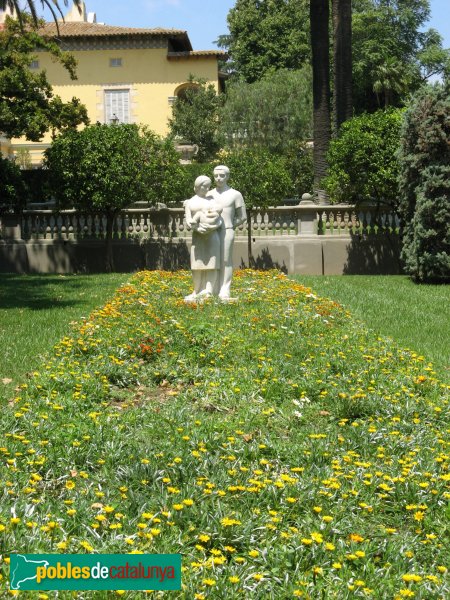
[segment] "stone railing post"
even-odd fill
[[[2,230],[1,232],[3,240],[7,241],[22,240],[21,222],[21,218],[20,214],[9,214],[7,213],[2,216],[1,224],[2,222]]]
[[[302,195],[302,199],[299,205],[302,209],[300,213],[300,221],[298,230],[301,235],[317,235],[318,222],[317,217],[317,206],[315,203],[311,194],[307,193]]]

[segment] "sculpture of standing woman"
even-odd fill
[[[221,262],[220,250],[221,246],[219,231],[223,225],[221,215],[222,209],[218,207],[211,196],[207,197],[211,184],[211,179],[206,176],[198,176],[194,183],[195,195],[184,202],[186,222],[188,226],[192,228],[191,265],[194,287],[194,291],[184,298],[186,302],[193,302],[212,295],[217,287]]]

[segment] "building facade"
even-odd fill
[[[77,80],[72,80],[61,64],[52,61],[48,53],[39,51],[29,68],[39,70],[45,69],[54,93],[65,102],[76,96],[86,106],[91,123],[131,123],[144,124],[161,136],[168,133],[168,119],[171,115],[173,100],[190,85],[190,76],[201,78],[214,85],[220,92],[221,80],[218,64],[226,53],[216,50],[194,51],[186,31],[173,29],[149,29],[112,26],[97,22],[95,13],[87,13],[84,3],[80,14],[74,5],[59,26],[59,34],[55,23],[47,23],[41,33],[57,39],[61,47],[74,55],[77,61]],[[48,133],[41,142],[35,143],[21,139],[1,140],[1,150],[4,155],[17,156],[27,155],[34,167],[41,163],[44,150],[49,146],[51,139]]]

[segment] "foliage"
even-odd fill
[[[313,164],[313,153],[312,148],[308,147],[305,143],[298,141],[297,144],[293,144],[283,152],[283,156],[291,179],[292,187],[291,196],[300,198],[305,193],[313,194],[313,181],[314,177]]]
[[[399,166],[397,156],[400,140],[400,132],[402,113],[401,109],[379,110],[372,114],[364,114],[353,118],[342,125],[339,137],[331,142],[328,158],[329,164],[329,173],[325,181],[325,186],[333,202],[361,203],[365,201],[389,204],[395,209],[397,207]]]
[[[275,206],[281,203],[292,191],[292,185],[285,159],[259,148],[247,150],[224,151],[220,157],[230,170],[230,185],[241,192],[247,209]]]
[[[430,0],[352,0],[353,90],[354,104],[357,114],[366,110],[372,111],[384,105],[403,105],[409,92],[417,90],[424,81],[439,74],[448,77],[450,73],[450,50],[442,48],[442,38],[436,30],[425,28],[430,15]],[[228,15],[230,35],[220,36],[218,42],[231,54],[231,68],[237,78],[250,82],[259,80],[266,74],[283,68],[298,69],[310,60],[308,3],[304,0],[264,0],[256,2],[252,0],[238,0]]]
[[[250,83],[258,80],[268,73],[281,69],[298,69],[307,62],[310,54],[309,45],[309,21],[308,2],[304,0],[265,0],[237,0],[233,8],[229,11],[227,19],[230,35],[219,37],[219,43],[222,47],[226,47],[231,56],[232,66],[238,77]]]
[[[109,125],[96,124],[79,131],[71,131],[57,137],[46,152],[45,165],[50,171],[54,194],[64,206],[115,212],[137,201],[145,201],[152,203],[169,201],[173,196],[173,192],[180,174],[179,156],[170,141],[160,139],[152,132],[133,124]]]
[[[76,62],[73,56],[60,50],[55,41],[41,37],[26,16],[27,30],[22,31],[18,22],[7,17],[5,28],[0,31],[0,132],[9,137],[19,137],[23,136],[32,141],[39,141],[47,130],[62,131],[74,128],[81,123],[88,124],[87,110],[76,97],[69,102],[63,102],[60,97],[53,95],[51,86],[44,71],[33,72],[29,67],[31,63],[36,57],[35,53],[37,49],[49,52],[56,61],[60,62],[69,73],[72,79],[76,79],[75,70]]]
[[[0,212],[12,211],[19,210],[24,205],[26,197],[26,187],[22,179],[20,168],[13,161],[0,157]]]
[[[204,80],[191,77],[189,81],[191,85],[184,90],[182,95],[176,99],[173,105],[172,116],[169,120],[169,127],[172,135],[186,142],[197,144],[199,148],[197,159],[201,161],[212,159],[221,146],[218,134],[218,122],[219,110],[223,100],[222,96],[217,94],[215,87]]]
[[[3,409],[0,416],[0,478],[5,482],[0,505],[0,524],[9,549],[23,548],[40,553],[181,553],[183,557],[183,591],[170,593],[175,598],[290,598],[409,597],[411,590],[418,598],[446,598],[450,593],[447,544],[449,491],[447,442],[450,423],[448,391],[426,359],[367,329],[341,306],[276,272],[236,272],[233,285],[240,302],[230,306],[211,300],[195,308],[182,302],[191,285],[189,273],[147,272],[137,273],[103,306],[73,327]],[[0,565],[6,587],[10,577],[7,560]],[[123,598],[138,600],[143,592],[123,592]],[[63,591],[57,595],[66,600],[73,594]]]
[[[400,186],[401,201],[400,209],[404,222],[404,235],[402,255],[408,272],[419,281],[450,280],[450,203],[450,151],[449,147],[450,131],[450,85],[442,86],[438,84],[423,89],[415,98],[407,112],[402,132],[400,162],[401,167]]]
[[[137,201],[158,202],[167,202],[178,196],[181,177],[181,168],[179,164],[179,156],[170,140],[162,140],[152,132],[133,124],[109,125],[96,124],[81,131],[69,131],[56,138],[49,149],[45,151],[45,165],[50,171],[50,186],[55,197],[63,206],[72,206],[86,210],[97,210],[105,212],[108,218],[106,239],[107,245],[107,269],[113,270],[111,245],[113,222],[118,211]]]
[[[44,203],[50,201],[52,197],[49,187],[49,171],[46,169],[41,168],[37,169],[21,169],[21,175],[27,189],[27,203]]]
[[[312,135],[312,102],[311,71],[308,66],[296,71],[282,70],[267,74],[260,80],[250,84],[239,80],[232,81],[227,88],[226,100],[220,114],[220,127],[227,147],[261,147],[273,152],[283,152],[300,140],[310,139]]]
[[[353,54],[353,78],[354,98],[356,111],[371,110],[384,105],[401,105],[407,97],[408,92],[415,90],[427,79],[434,74],[450,74],[450,50],[442,49],[442,38],[435,29],[423,30],[430,15],[429,0],[392,0],[388,2],[377,0],[355,0],[353,4],[353,32],[352,36]]]
[[[230,170],[230,185],[239,191],[244,199],[247,215],[247,237],[249,266],[255,266],[252,250],[252,236],[251,213],[252,209],[273,206],[283,203],[284,199],[292,193],[292,183],[285,159],[260,148],[229,151],[223,151],[221,158]]]
[[[180,194],[173,200],[179,203],[186,199],[191,198],[194,194],[194,182],[197,177],[201,175],[207,175],[213,182],[213,171],[215,163],[193,162],[189,164],[185,164],[181,166],[182,174],[180,185]]]

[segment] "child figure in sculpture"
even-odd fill
[[[192,228],[191,265],[194,287],[194,291],[184,298],[186,302],[195,302],[213,294],[217,284],[221,260],[220,253],[220,242],[219,231],[223,224],[221,214],[222,210],[217,206],[212,197],[208,195],[211,185],[211,179],[206,176],[199,176],[194,183],[195,195],[184,202],[186,222]]]

